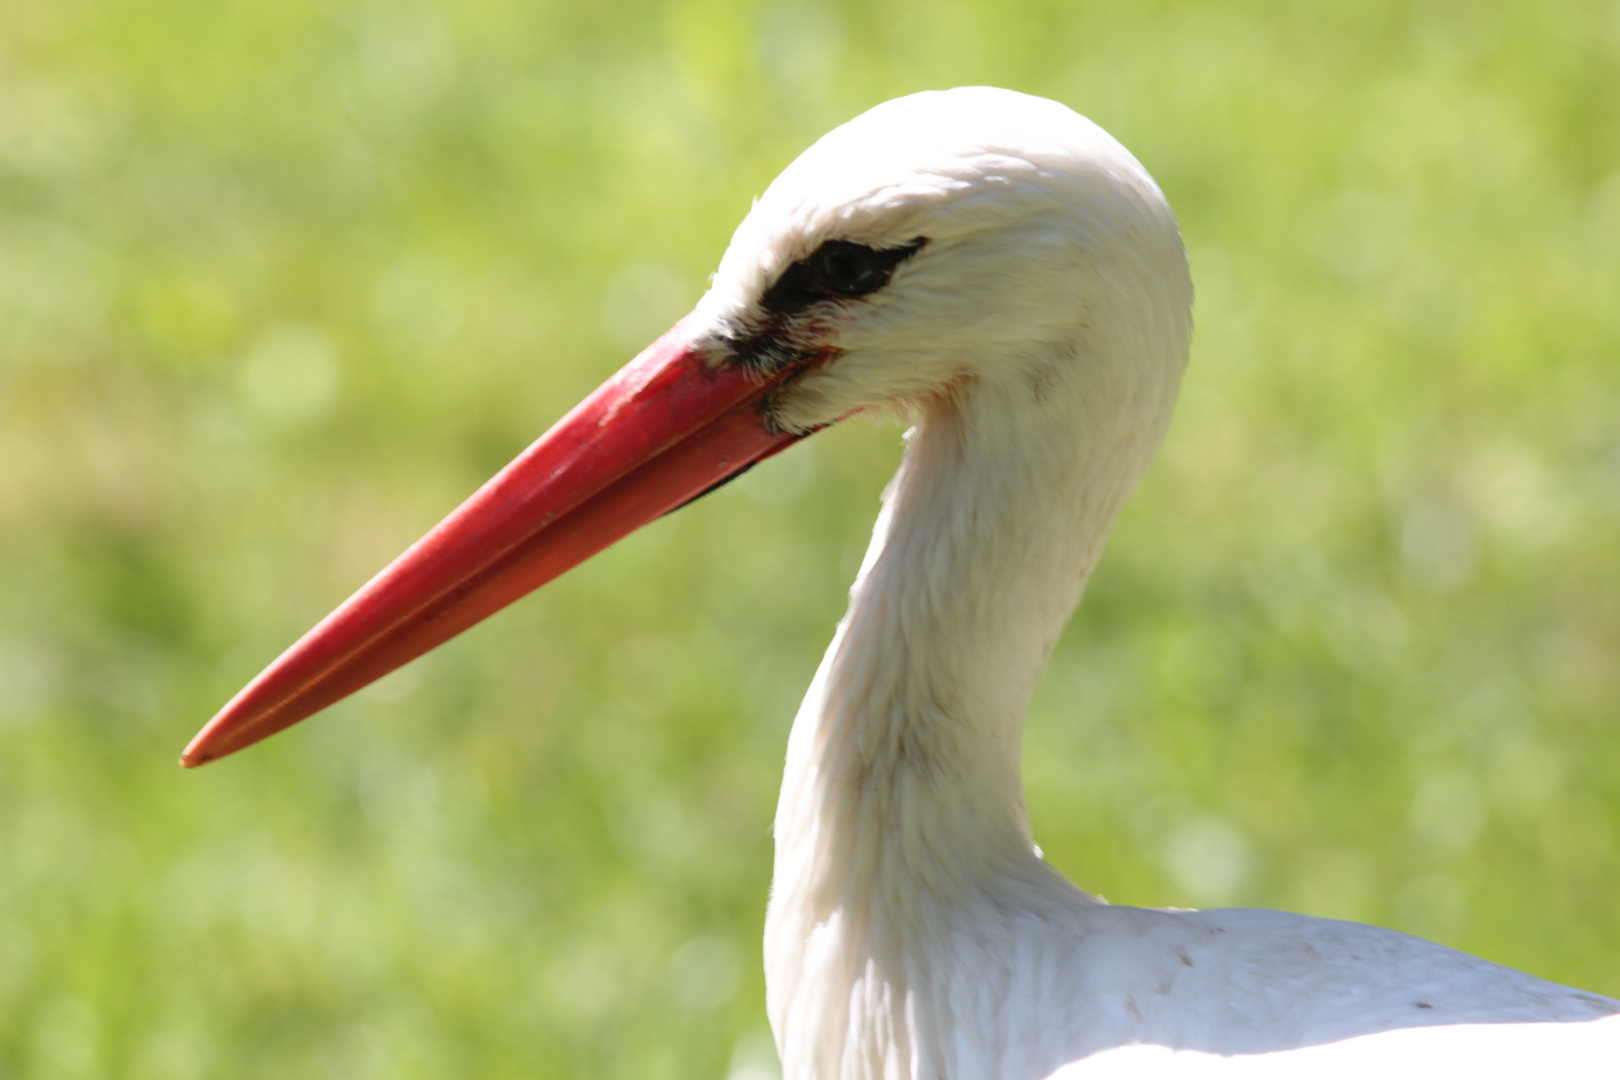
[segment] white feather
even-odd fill
[[[1117,510],[1139,481],[1167,427],[1189,348],[1191,285],[1175,218],[1152,178],[1116,140],[1061,105],[1000,90],[974,88],[911,96],[884,104],[827,135],[782,173],[741,225],[695,318],[719,349],[770,324],[760,298],[785,268],[833,238],[888,248],[927,238],[884,289],[861,301],[820,303],[786,330],[835,354],[777,396],[777,422],[802,431],[863,409],[904,408],[917,416],[902,465],[888,491],[853,597],[793,727],[776,824],[777,858],[765,943],[769,1006],[787,1080],[1026,1080],[1123,1075],[1459,1075],[1518,1057],[1530,1072],[1620,1071],[1620,1002],[1558,986],[1395,931],[1259,910],[1184,912],[1111,907],[1070,884],[1041,860],[1032,843],[1019,773],[1023,715],[1036,678],[1098,559]]]

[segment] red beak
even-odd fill
[[[762,377],[740,365],[715,366],[678,324],[592,394],[445,519],[271,664],[219,712],[188,745],[180,760],[189,768],[229,755],[310,716],[448,640],[637,529],[803,437],[771,431],[764,418],[765,396],[803,365]]]

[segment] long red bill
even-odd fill
[[[444,520],[272,663],[220,711],[187,746],[180,761],[191,768],[251,745],[340,700],[474,625],[640,527],[796,441],[799,435],[771,432],[763,419],[763,399],[788,373],[762,378],[737,366],[713,367],[678,325],[600,387]]]

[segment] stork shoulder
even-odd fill
[[[1482,1025],[1556,1029],[1616,1017],[1620,1001],[1563,986],[1422,939],[1380,927],[1259,909],[1181,911],[1088,905],[1074,910],[1072,951],[1055,950],[1051,962],[1075,974],[1067,989],[1097,1044],[1140,1044],[1226,1056],[1290,1051],[1395,1031]],[[1608,1024],[1614,1052],[1620,1061],[1620,1024]]]

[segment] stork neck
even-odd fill
[[[1175,383],[1085,385],[1111,377],[1103,365],[1067,363],[1067,383],[970,384],[932,403],[914,430],[883,507],[850,603],[793,727],[776,821],[776,867],[765,941],[768,999],[787,1078],[890,1075],[877,1062],[943,1055],[946,1038],[936,1013],[964,972],[951,970],[949,940],[956,933],[973,934],[987,908],[1065,906],[1088,899],[1040,861],[1032,842],[1020,776],[1022,717],[1037,677],[1096,562],[1116,511],[1142,472],[1168,417]]]
[[[836,904],[856,897],[846,891],[886,861],[888,871],[962,885],[1034,860],[1020,776],[1022,720],[1033,686],[1100,553],[1115,512],[1140,471],[1108,425],[1077,424],[1072,410],[1031,407],[1023,382],[1007,390],[975,384],[931,404],[914,430],[901,467],[890,487],[850,605],[794,726],[777,823],[778,891],[794,886],[793,873],[815,872],[819,904]]]

